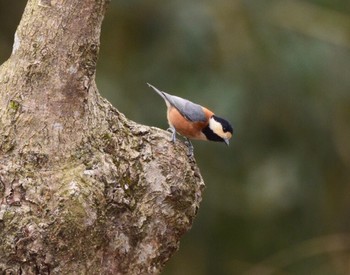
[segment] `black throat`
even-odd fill
[[[224,139],[219,136],[213,132],[211,128],[210,128],[208,124],[202,131],[208,140],[213,141],[220,142],[224,142]]]

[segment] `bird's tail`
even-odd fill
[[[159,90],[155,87],[152,85],[148,83],[146,84],[150,87],[156,92],[166,101],[168,101],[166,97],[163,92]]]

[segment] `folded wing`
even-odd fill
[[[147,84],[156,91],[164,100],[168,101],[170,105],[174,106],[184,117],[190,121],[195,122],[206,122],[207,118],[203,109],[203,107],[188,100],[175,96],[169,94],[159,90],[150,84]]]

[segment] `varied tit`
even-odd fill
[[[172,133],[172,141],[175,142],[176,138],[176,131],[187,139],[191,156],[193,153],[193,147],[189,139],[206,140],[220,142],[224,142],[229,146],[229,140],[232,136],[233,131],[232,127],[228,121],[215,115],[213,112],[206,108],[185,99],[175,96],[169,94],[159,90],[150,84],[146,83],[164,99],[167,106],[167,117],[170,128],[169,129]]]

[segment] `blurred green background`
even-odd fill
[[[112,0],[103,25],[97,81],[101,93],[129,118],[143,124],[167,128],[164,103],[145,83],[149,82],[161,89],[204,105],[232,122],[235,134],[229,147],[216,143],[194,142],[196,158],[206,184],[203,201],[192,229],[182,240],[180,249],[163,270],[165,275],[248,274],[350,274],[350,27],[350,0],[307,0],[303,1],[267,0],[222,0],[212,1],[176,0],[172,1]],[[0,62],[6,61],[11,51],[14,33],[26,1],[0,0]]]

